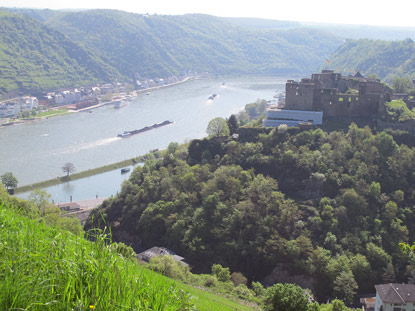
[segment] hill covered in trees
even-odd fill
[[[142,15],[112,10],[95,10],[71,12],[46,10],[22,9],[10,9],[13,13],[1,10],[0,23],[2,34],[0,41],[1,94],[15,90],[27,92],[31,90],[50,89],[110,81],[133,81],[135,77],[152,78],[180,74],[184,69],[215,74],[290,74],[310,72],[318,68],[324,59],[334,51],[341,41],[333,35],[321,31],[300,28],[281,30],[263,30],[243,28],[229,22],[223,18],[199,14],[178,16]]]
[[[158,154],[133,172],[129,180],[123,184],[121,193],[112,199],[107,200],[88,222],[87,227],[103,226],[101,213],[112,229],[115,239],[132,245],[136,251],[158,245],[163,245],[184,256],[196,271],[207,271],[214,262],[230,267],[231,271],[240,271],[251,281],[296,282],[313,290],[319,300],[337,297],[350,303],[355,293],[374,292],[373,284],[414,280],[414,266],[399,248],[399,241],[414,241],[415,224],[414,159],[413,136],[401,133],[374,133],[369,129],[351,125],[347,132],[325,132],[320,129],[299,132],[295,129],[253,130],[250,135],[241,135],[240,140],[223,137],[192,141],[187,147],[172,143],[166,151]],[[265,278],[274,272],[273,277]]]
[[[26,92],[37,90],[57,89],[63,87],[86,85],[106,81],[112,81],[123,76],[117,70],[110,66],[91,51],[72,41],[59,32],[29,17],[0,10],[0,95],[14,90]]]
[[[330,54],[341,42],[333,36],[319,31],[299,29],[287,31],[252,31],[235,26],[221,18],[207,15],[193,14],[180,16],[142,15],[111,10],[90,10],[92,11],[63,13],[45,21],[48,25],[91,48],[105,54],[126,76],[135,73],[148,77],[163,76],[179,72],[184,69],[199,71],[206,71],[217,74],[248,73],[263,73],[270,74],[303,72],[312,71],[319,65],[326,55]]]
[[[363,75],[375,74],[380,78],[390,83],[395,76],[403,77],[406,76],[415,77],[415,43],[410,38],[402,41],[387,41],[362,39],[360,40],[348,40],[332,54],[330,68],[338,68],[339,72],[343,72],[344,67],[349,71],[359,70]]]

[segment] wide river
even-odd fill
[[[63,163],[70,162],[74,164],[77,171],[81,171],[120,161],[144,154],[153,149],[164,149],[172,141],[181,143],[187,140],[206,136],[207,122],[216,117],[227,117],[239,111],[247,104],[260,99],[270,100],[277,91],[283,91],[288,77],[256,76],[216,78],[193,80],[181,84],[152,91],[149,95],[142,93],[131,101],[129,105],[117,110],[110,104],[94,109],[90,112],[81,112],[31,123],[0,128],[0,174],[11,172],[17,177],[20,185],[30,184],[64,175],[62,169]],[[72,182],[68,185],[55,188],[53,196],[58,201],[66,201],[69,193],[74,194],[76,199],[83,199],[87,197],[95,197],[104,184],[111,183],[115,184],[112,189],[101,194],[106,197],[120,188],[120,184],[123,179],[118,171],[108,173],[92,180],[89,178],[83,181],[84,185],[76,188],[93,188],[87,191],[82,190],[83,194],[79,198],[73,190],[71,184],[82,184],[82,181]],[[174,124],[125,138],[118,138],[117,134],[151,125],[170,119]],[[211,94],[219,94],[214,100],[207,100]],[[58,193],[64,194],[65,198],[57,197]]]

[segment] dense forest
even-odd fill
[[[330,58],[330,68],[336,68],[340,73],[345,69],[349,72],[358,70],[364,75],[374,74],[381,79],[391,83],[395,76],[404,77],[404,76],[415,77],[415,44],[412,39],[408,39],[401,41],[387,41],[362,39],[360,40],[348,40],[340,47],[336,51]]]
[[[252,281],[263,281],[273,271],[288,271],[289,276],[282,280],[283,273],[275,273],[273,281],[294,281],[313,290],[319,300],[337,297],[350,303],[354,293],[374,293],[374,284],[413,280],[414,268],[399,248],[399,242],[415,240],[415,191],[412,186],[415,181],[415,149],[400,142],[414,140],[413,136],[403,133],[374,133],[368,128],[360,128],[353,124],[344,132],[325,132],[320,129],[301,131],[282,127],[273,130],[257,129],[249,135],[241,135],[239,140],[228,137],[213,137],[202,140],[194,140],[187,146],[171,143],[165,152],[150,155],[143,167],[137,167],[128,181],[123,184],[121,194],[104,202],[89,220],[86,227],[103,226],[103,218],[111,227],[115,239],[131,245],[138,251],[157,245],[168,247],[186,258],[195,271],[207,271],[214,262],[230,267],[231,271],[240,271]]]
[[[12,91],[22,91],[26,93],[37,90],[52,89],[58,89],[64,87],[87,85],[99,82],[112,81],[123,76],[116,69],[110,66],[102,59],[98,57],[91,51],[72,41],[59,32],[29,17],[0,11],[0,95]]]

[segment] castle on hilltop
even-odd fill
[[[324,70],[320,74],[312,74],[311,78],[304,78],[299,82],[292,80],[288,80],[286,84],[286,90],[285,107],[281,109],[275,108],[268,109],[266,118],[263,122],[263,126],[277,126],[281,124],[286,124],[289,126],[297,126],[302,123],[313,124],[322,124],[322,120],[332,117],[341,117],[346,118],[355,117],[376,118],[380,110],[385,102],[391,101],[393,93],[392,89],[382,83],[377,79],[364,78],[358,71],[354,76],[344,76],[331,70]]]

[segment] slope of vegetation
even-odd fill
[[[415,118],[415,112],[411,110],[407,107],[406,103],[401,100],[397,100],[386,103],[385,104],[385,111],[383,115],[381,118],[387,121],[394,122],[404,122],[410,120],[414,120]]]
[[[338,68],[341,73],[345,67],[349,71],[359,70],[363,75],[375,74],[380,78],[391,83],[394,76],[407,76],[415,77],[415,43],[410,38],[402,41],[386,41],[362,39],[360,40],[348,40],[332,54],[331,59],[330,67],[334,68]]]
[[[46,21],[48,25],[104,55],[125,75],[139,74],[145,77],[154,77],[180,73],[183,70],[205,71],[217,74],[248,73],[262,73],[271,74],[303,72],[313,71],[341,42],[335,37],[320,31],[300,29],[285,31],[252,31],[235,26],[223,19],[217,17],[199,14],[179,16],[142,15],[110,10],[93,10],[84,12],[73,12],[63,13]]]
[[[112,81],[123,76],[117,70],[108,65],[90,51],[75,43],[57,31],[29,17],[10,13],[0,10],[0,95],[12,91],[22,91],[27,93],[31,91],[57,89],[64,87],[87,85],[105,81]]]
[[[415,203],[414,178],[415,149],[397,144],[393,136],[384,132],[373,134],[369,128],[362,128],[352,125],[347,132],[325,132],[320,129],[300,132],[294,128],[277,130],[254,129],[255,135],[241,136],[239,141],[224,137],[192,141],[189,146],[170,145],[167,151],[134,171],[118,196],[104,202],[99,212],[111,223],[115,239],[130,244],[137,250],[163,244],[186,258],[196,271],[207,272],[214,262],[243,273],[251,281],[262,280],[276,268],[273,278],[269,282],[295,280],[304,286],[312,289],[319,300],[337,297],[349,303],[356,292],[365,293],[374,291],[373,284],[407,281],[414,274],[413,267],[399,249],[398,242],[415,240],[415,215],[412,207]],[[96,213],[94,220],[89,220],[87,227],[102,226]],[[286,271],[288,275],[284,277],[277,271]],[[397,141],[404,136],[396,135]]]
[[[51,207],[44,210],[38,210],[33,202],[18,199],[8,195],[2,185],[0,187],[0,310],[7,310],[169,310],[252,310],[257,305],[249,306],[203,289],[196,288],[154,272],[138,264],[131,249],[122,244],[112,243],[108,233],[95,231],[87,236],[95,242],[88,241],[78,233],[74,234],[65,229],[66,216],[63,221],[53,221]]]
[[[169,310],[188,310],[191,306],[189,295],[173,286],[167,279],[140,267],[131,261],[123,258],[115,251],[114,244],[109,243],[107,235],[103,234],[96,236],[94,243],[86,241],[84,238],[56,228],[52,228],[20,215],[12,206],[1,204],[0,209],[0,239],[0,310],[7,310],[27,309],[34,310],[130,310],[134,309]]]

